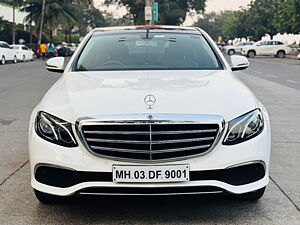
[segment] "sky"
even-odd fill
[[[241,7],[244,7],[248,5],[251,1],[252,0],[207,0],[206,3],[206,12],[218,11],[225,10],[237,10]],[[115,17],[121,17],[126,13],[126,9],[117,7],[115,6],[111,6],[108,8],[104,7],[103,4],[104,0],[94,0],[95,4],[95,6],[99,8],[103,11],[104,10],[106,10],[113,13]],[[195,17],[188,17],[186,20],[184,25],[192,25],[193,23],[196,19]]]

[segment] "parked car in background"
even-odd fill
[[[24,62],[29,60],[32,61],[34,60],[34,52],[26,46],[24,45],[11,45],[11,46],[16,52],[17,60],[20,61]]]
[[[66,57],[71,55],[71,51],[66,42],[57,42],[59,43],[54,43],[54,45],[57,51],[58,55],[58,56],[62,56]]]
[[[0,41],[0,60],[1,64],[5,64],[8,61],[12,61],[13,63],[17,63],[17,58],[16,51],[9,46],[9,44],[3,41]]]
[[[67,46],[70,50],[70,52],[72,55],[75,51],[77,47],[75,43],[68,43]]]
[[[245,46],[252,45],[256,42],[241,42],[235,45],[232,45],[226,46],[223,48],[226,54],[231,55],[238,53],[240,53],[242,49]]]
[[[292,49],[282,42],[278,41],[260,41],[250,46],[244,46],[242,49],[241,53],[246,56],[250,58],[252,58],[256,56],[272,56],[282,58],[286,57],[284,56],[292,52]]]
[[[300,60],[300,52],[297,57],[298,60]]]
[[[42,57],[42,52],[41,54],[39,47],[36,51],[36,54],[38,59]],[[57,57],[58,55],[58,53],[56,49],[55,48],[54,57]],[[48,51],[48,49],[45,56],[48,57],[50,57],[50,55]]]

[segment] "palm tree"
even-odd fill
[[[15,27],[16,29],[15,16],[15,11],[16,7],[22,6],[24,3],[24,1],[22,0],[11,0],[7,2],[11,4],[12,4],[13,8],[13,17],[12,32],[12,43],[15,44],[15,38],[16,32]]]
[[[21,10],[29,13],[25,18],[26,22],[34,21],[36,25],[39,28],[41,36],[43,29],[43,25],[48,29],[51,39],[54,38],[52,34],[54,29],[63,24],[67,22],[70,23],[74,23],[81,18],[77,17],[78,8],[73,4],[71,0],[27,0],[27,4]]]
[[[40,28],[39,32],[38,45],[39,45],[41,44],[42,36],[44,22],[45,12],[45,8],[46,0],[43,0],[42,4],[41,17]]]

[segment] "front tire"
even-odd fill
[[[17,58],[18,57],[14,56],[13,63],[16,64],[17,62]]]
[[[264,187],[260,189],[255,191],[243,194],[237,195],[238,198],[243,200],[252,201],[258,201],[264,194],[266,187]]]
[[[285,58],[285,52],[284,51],[280,51],[275,55],[279,58]]]
[[[34,192],[36,197],[41,203],[46,204],[55,204],[61,202],[65,199],[65,197],[57,196],[53,195],[38,191],[39,190],[34,189]]]
[[[256,55],[255,51],[250,51],[247,53],[247,57],[250,58],[254,58]]]
[[[235,54],[235,51],[232,49],[228,51],[228,55],[230,55],[230,56]]]
[[[6,61],[4,56],[2,56],[1,61],[2,66],[3,65],[6,64]]]

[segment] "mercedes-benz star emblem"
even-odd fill
[[[155,103],[156,103],[156,99],[154,95],[148,94],[150,95],[145,96],[144,101],[147,106],[148,104],[148,106],[150,110]]]

